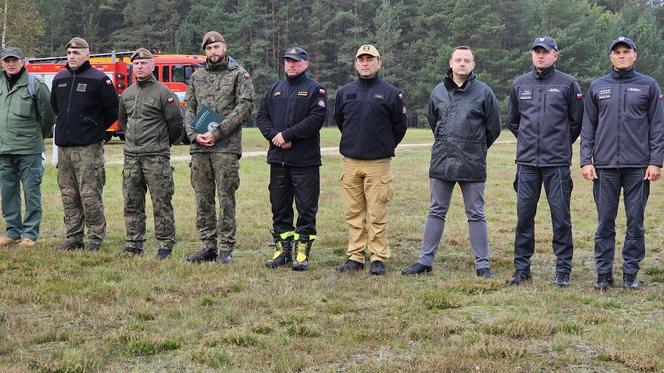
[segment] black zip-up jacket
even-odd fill
[[[519,77],[514,81],[509,95],[508,116],[508,127],[517,139],[516,164],[539,167],[544,166],[570,166],[572,156],[572,145],[580,134],[584,108],[581,90],[578,83],[573,77],[557,70],[552,66],[540,72],[534,69],[530,72]]]
[[[435,87],[430,96],[428,107],[428,118],[429,124],[434,134],[435,141],[432,148],[429,177],[448,181],[481,182],[486,181],[486,158],[488,149],[500,135],[501,129],[499,104],[491,88],[484,83],[476,79],[473,72],[460,88],[452,79],[452,72],[450,68],[445,79]]]
[[[106,129],[116,121],[118,116],[118,97],[115,91],[113,81],[102,72],[93,68],[87,60],[77,70],[72,70],[67,63],[66,68],[59,72],[55,77],[52,83],[51,96],[51,104],[56,115],[55,140],[56,145],[65,147],[87,145],[103,141]]]
[[[327,98],[325,88],[318,82],[307,77],[305,72],[294,77],[288,77],[273,84],[267,89],[256,118],[257,125],[265,138],[270,142],[280,131],[286,142],[292,142],[292,148],[285,150],[270,143],[267,156],[267,163],[300,167],[321,165],[320,142],[319,132],[324,124],[327,113]]]
[[[655,80],[634,70],[614,71],[597,79],[591,83],[586,100],[581,136],[581,150],[580,163],[582,167],[591,164],[598,168],[639,168],[651,165],[662,166],[664,158],[664,107],[660,88]]]
[[[367,79],[359,78],[341,87],[337,92],[334,117],[338,127],[342,134],[340,142],[340,153],[349,158],[370,160],[394,157],[394,150],[403,138],[407,128],[405,104],[403,98],[403,93],[376,74],[373,78]]]

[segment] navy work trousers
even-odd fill
[[[556,257],[556,272],[569,274],[572,268],[573,246],[572,228],[570,213],[570,200],[573,187],[569,166],[553,167],[536,167],[524,165],[518,165],[515,183],[515,189],[517,193],[517,226],[515,232],[514,252],[515,252],[514,262],[516,271],[530,271],[531,259],[535,250],[535,218],[538,202],[540,198],[542,184],[544,186],[550,210],[553,231],[552,244],[553,252]]]
[[[316,235],[316,217],[320,192],[320,185],[319,166],[303,167],[294,167],[271,164],[269,188],[273,219],[273,231],[276,237],[282,233],[295,231],[302,240],[307,240]],[[294,200],[298,214],[296,227],[293,226],[294,217],[293,202]]]
[[[644,180],[645,168],[624,168],[622,169],[597,169],[598,178],[594,181],[593,193],[598,215],[598,226],[595,235],[595,247],[594,251],[597,274],[605,274],[612,273],[615,247],[615,221],[617,214],[621,188],[622,187],[627,225],[622,253],[623,259],[623,274],[637,274],[640,268],[639,264],[645,256],[644,223],[644,213],[649,193],[649,181]]]

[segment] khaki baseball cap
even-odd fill
[[[367,45],[363,45],[362,46],[358,48],[355,58],[357,58],[362,55],[370,55],[377,58],[380,58],[380,55],[378,51],[373,45]]]

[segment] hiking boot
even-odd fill
[[[88,245],[87,250],[88,251],[92,252],[99,251],[101,246],[101,243],[94,242],[90,242]]]
[[[139,248],[131,247],[126,247],[123,249],[123,253],[132,255],[133,256],[138,256],[143,255],[143,249]]]
[[[551,283],[560,287],[566,287],[570,285],[570,277],[569,273],[563,272],[556,272],[554,279]]]
[[[513,275],[507,282],[510,285],[520,285],[532,279],[531,271],[517,270]]]
[[[594,286],[595,289],[602,291],[606,291],[609,287],[613,286],[614,281],[612,273],[608,273],[604,274],[598,274],[597,281],[595,285]]]
[[[364,268],[364,264],[353,260],[348,259],[344,264],[339,265],[335,267],[335,271],[340,272],[349,272],[362,271]]]
[[[275,268],[287,265],[289,263],[292,261],[291,254],[291,250],[292,240],[275,240],[275,251],[273,255],[272,259],[265,262],[265,266],[269,268]]]
[[[379,276],[385,274],[385,266],[383,262],[384,261],[376,260],[371,262],[369,272],[371,275],[375,275]]]
[[[218,257],[216,258],[216,262],[220,264],[224,264],[227,265],[232,263],[232,252],[228,250],[221,250]]]
[[[630,274],[624,273],[623,276],[623,288],[626,289],[635,290],[640,288],[640,284],[636,277],[638,275],[634,274]]]
[[[490,280],[495,278],[495,276],[490,270],[490,268],[478,268],[480,269],[476,269],[476,276],[481,278],[484,279]]]
[[[2,236],[1,238],[0,236],[0,247],[6,247],[15,244],[19,241],[18,239],[14,239],[10,237],[6,236]]]
[[[64,243],[57,247],[56,246],[56,251],[69,251],[80,250],[84,249],[85,246],[82,242],[66,241]]]
[[[33,247],[37,244],[36,243],[34,240],[26,238],[23,238],[18,242],[18,246],[24,248]]]
[[[292,270],[297,271],[304,271],[308,269],[309,265],[308,261],[313,240],[303,241],[305,240],[295,240],[294,243],[293,261],[292,266]]]
[[[191,263],[195,263],[210,262],[217,260],[217,250],[212,248],[202,248],[201,250],[187,257],[186,260]]]
[[[432,266],[423,265],[418,262],[416,262],[416,263],[410,266],[403,269],[402,268],[401,274],[403,275],[410,276],[425,275],[430,274],[432,270]]]
[[[163,260],[171,256],[172,252],[172,249],[160,247],[157,252],[156,258],[160,260]]]

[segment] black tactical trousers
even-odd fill
[[[302,240],[308,240],[310,236],[316,236],[316,218],[320,189],[319,166],[305,167],[294,167],[271,164],[269,188],[273,219],[273,229],[275,234],[294,231],[298,234]],[[293,201],[294,199],[298,214],[296,227],[293,226],[294,216]]]

